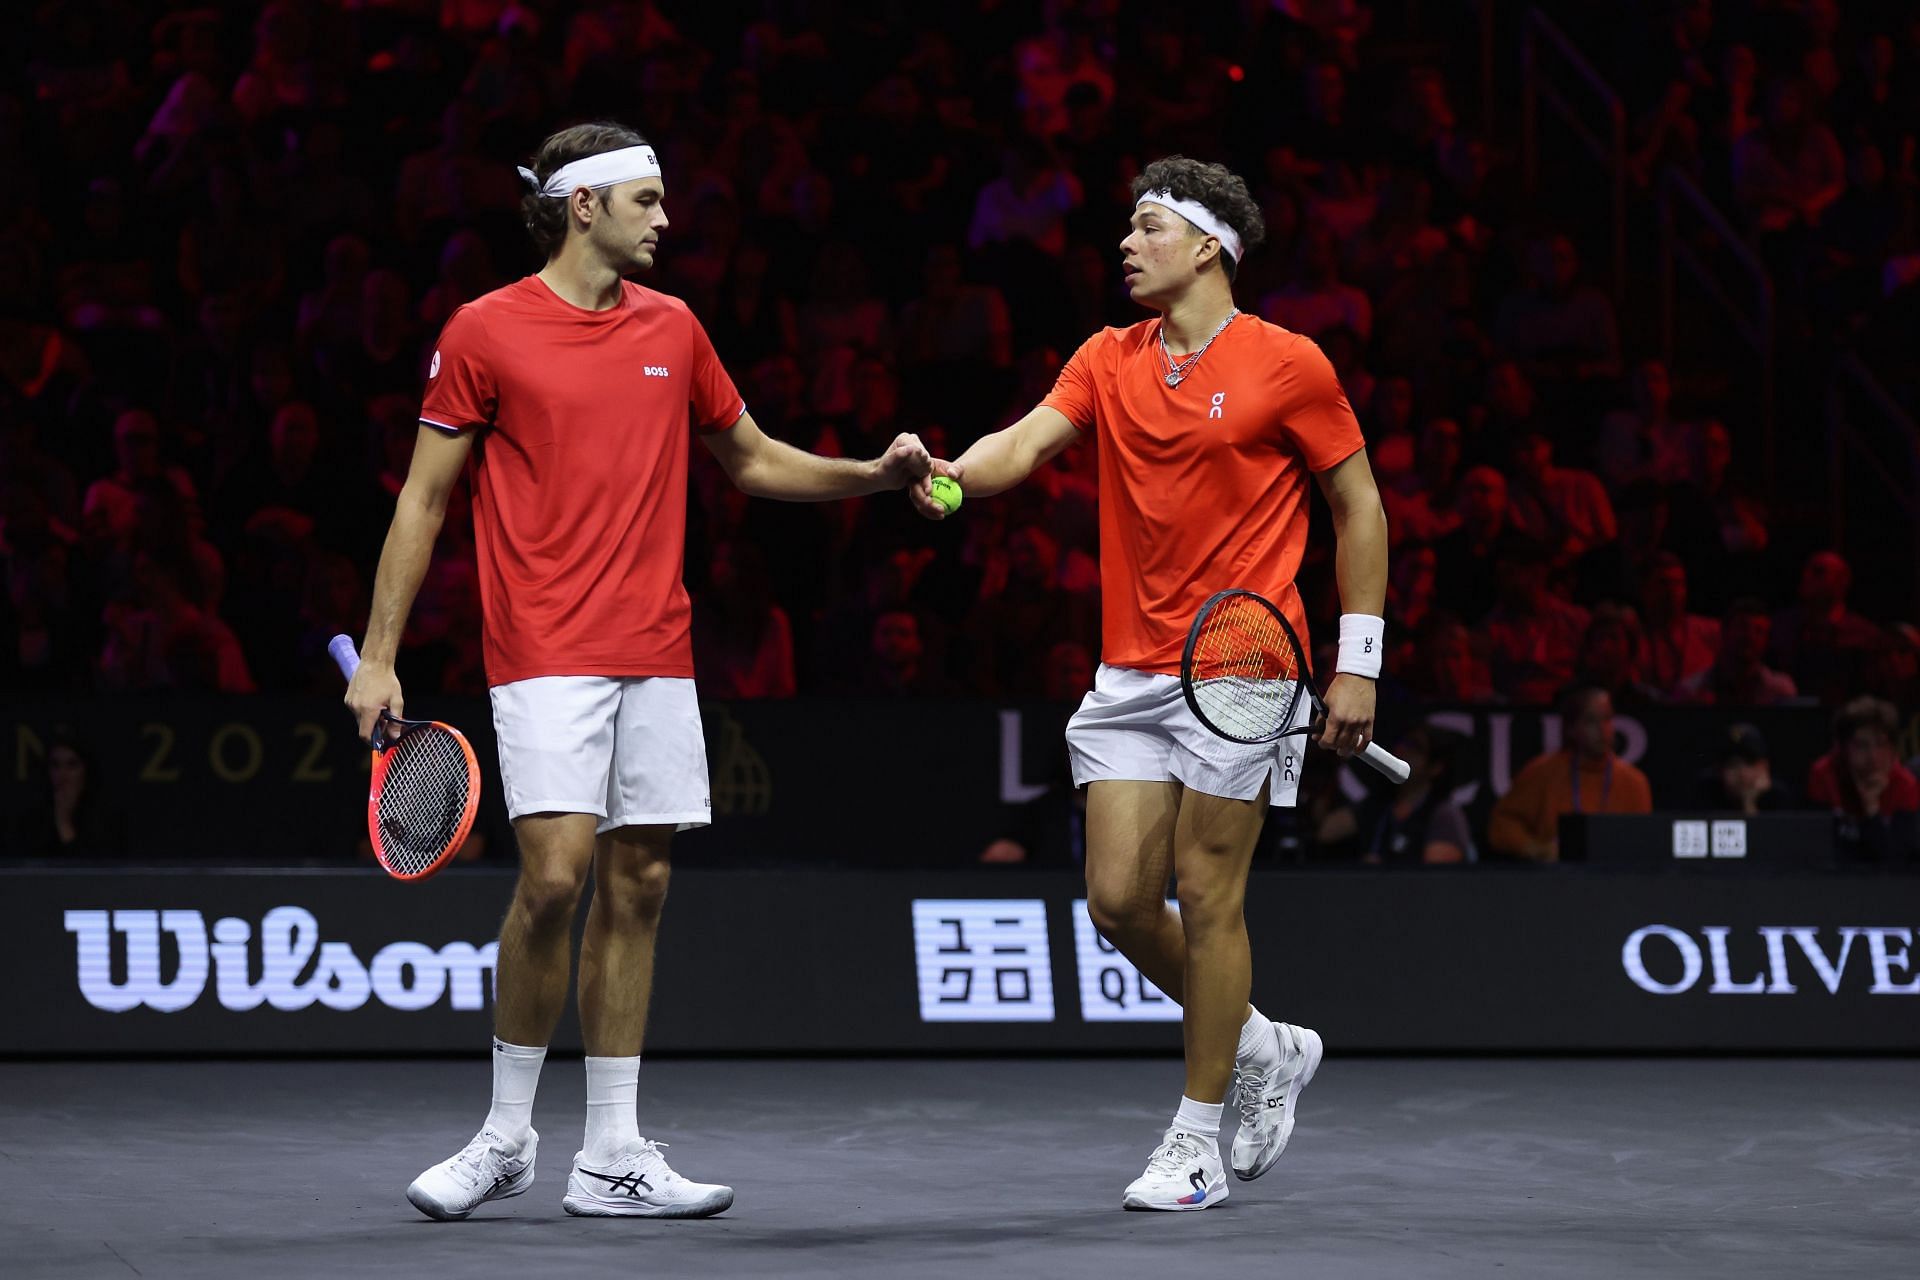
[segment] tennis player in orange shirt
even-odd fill
[[[1296,803],[1302,740],[1243,747],[1207,733],[1184,703],[1178,674],[1187,629],[1208,595],[1227,586],[1253,589],[1279,604],[1305,643],[1309,633],[1294,579],[1307,541],[1310,475],[1330,504],[1338,536],[1336,571],[1343,609],[1339,669],[1327,690],[1320,744],[1348,757],[1372,738],[1387,570],[1387,524],[1354,414],[1327,359],[1311,340],[1235,310],[1231,287],[1241,256],[1264,236],[1263,220],[1242,179],[1220,166],[1177,156],[1150,164],[1132,185],[1137,203],[1120,250],[1129,295],[1158,316],[1092,336],[1069,360],[1052,392],[1026,417],[934,467],[978,499],[1009,490],[1086,431],[1098,434],[1103,615],[1103,663],[1067,734],[1076,785],[1087,785],[1086,867],[1089,909],[1096,927],[1183,1010],[1186,1088],[1172,1125],[1123,1199],[1126,1208],[1180,1210],[1210,1207],[1228,1196],[1218,1140],[1228,1090],[1236,1091],[1241,1124],[1231,1152],[1235,1176],[1249,1181],[1270,1169],[1290,1139],[1298,1096],[1319,1066],[1324,1046],[1314,1030],[1268,1019],[1249,1004],[1252,971],[1243,904],[1251,857],[1268,806]],[[927,479],[909,490],[923,515],[944,518]],[[1170,872],[1177,876],[1178,912],[1164,901]]]

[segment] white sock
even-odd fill
[[[1183,1095],[1180,1106],[1173,1121],[1172,1128],[1200,1137],[1217,1140],[1220,1132],[1224,1103],[1209,1104],[1196,1101]]]
[[[637,1126],[637,1077],[641,1059],[636,1056],[619,1058],[589,1056],[585,1058],[587,1079],[584,1153],[589,1160],[599,1162],[611,1159],[639,1137]]]
[[[531,1047],[508,1044],[496,1038],[492,1044],[493,1088],[492,1101],[486,1124],[504,1136],[523,1145],[531,1134],[531,1116],[539,1075],[547,1051],[545,1047]]]
[[[1253,1067],[1263,1071],[1270,1070],[1280,1064],[1282,1055],[1277,1033],[1271,1021],[1250,1005],[1251,1011],[1240,1032],[1236,1058],[1236,1066]]]

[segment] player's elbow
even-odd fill
[[[451,486],[426,483],[410,478],[403,487],[396,504],[395,524],[407,523],[436,533],[444,520],[451,494]]]

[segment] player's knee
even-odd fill
[[[523,866],[516,888],[515,903],[536,927],[560,926],[569,928],[584,885],[584,874],[562,864],[548,862]]]
[[[1097,930],[1110,940],[1135,936],[1148,932],[1156,925],[1164,904],[1160,897],[1119,889],[1089,885],[1088,908],[1089,916]]]
[[[622,920],[657,921],[663,912],[670,881],[670,864],[664,859],[651,859],[630,866],[626,866],[607,876],[596,886],[596,893],[605,896],[604,906]]]
[[[1179,878],[1177,893],[1183,926],[1188,932],[1238,924],[1244,916],[1244,890],[1242,886],[1204,875]]]

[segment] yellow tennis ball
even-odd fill
[[[947,476],[935,476],[931,482],[931,497],[942,506],[949,516],[962,505],[963,496],[961,487],[958,482]]]

